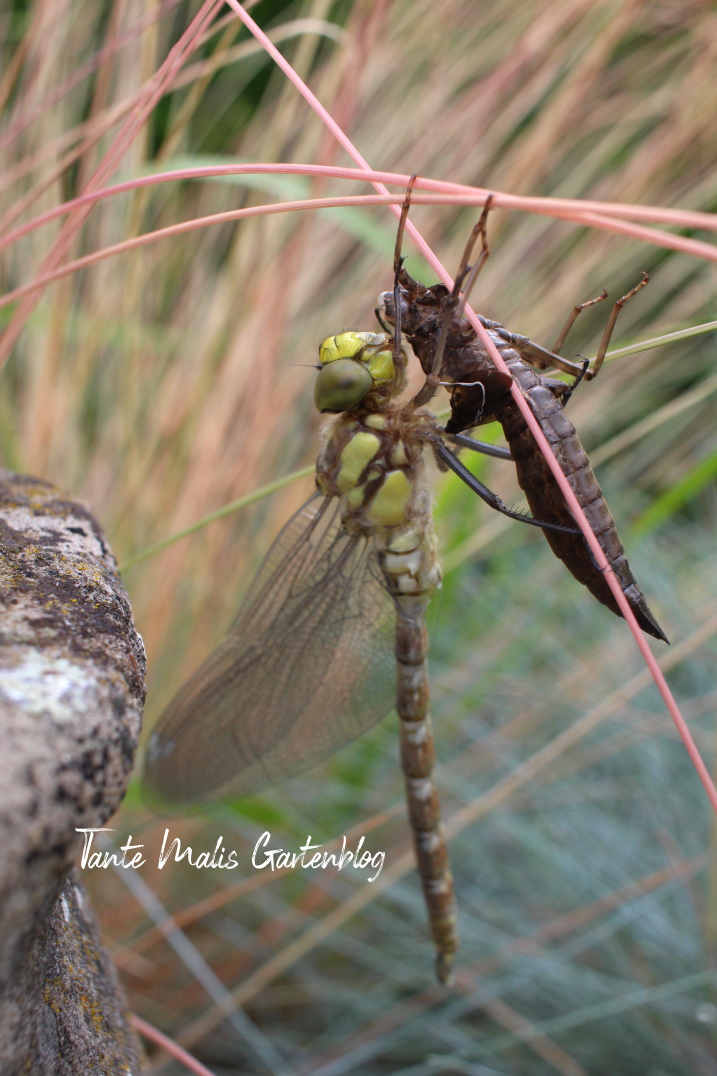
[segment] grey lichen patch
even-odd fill
[[[54,487],[27,477],[0,472],[0,644],[30,643],[36,647],[55,646],[61,639],[70,657],[89,656],[93,662],[118,667],[130,680],[132,688],[137,690],[145,674],[145,656],[140,637],[133,630],[129,603],[102,530],[84,505],[70,500]]]
[[[93,669],[46,650],[16,648],[5,652],[0,687],[0,695],[7,703],[20,705],[30,716],[42,716],[54,722],[65,723],[77,720],[78,714],[86,715],[97,704],[96,691],[96,677],[93,673]]]
[[[134,762],[144,696],[145,651],[133,624],[129,603],[104,536],[88,509],[42,481],[0,472],[0,848],[0,1072],[86,1073],[139,1071],[136,1044],[124,1018],[122,997],[88,909],[77,897],[77,886],[63,886],[81,844],[76,828],[101,827],[119,806]]]

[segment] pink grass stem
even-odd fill
[[[516,404],[524,417],[560,488],[606,578],[677,728],[679,734],[707,793],[713,808],[717,813],[717,790],[673,696],[638,626],[633,614],[573,492],[561,470],[535,417],[517,385],[513,383],[511,391]],[[369,168],[368,164],[287,62],[236,0],[227,0],[245,24],[263,45],[333,133],[339,142],[362,167]],[[446,286],[453,287],[451,278],[409,220],[406,229]],[[492,340],[471,309],[467,307],[466,314],[497,367],[505,373],[509,372]],[[374,183],[377,189],[383,185]]]
[[[89,192],[100,187],[116,168],[130,144],[142,128],[155,105],[171,84],[177,72],[184,61],[186,52],[191,48],[220,5],[221,0],[205,0],[198,12],[153,76],[149,79],[132,112],[120,129],[99,166],[86,187]],[[91,210],[91,206],[82,206],[76,210],[65,223],[44,261],[40,271],[49,272],[60,263]],[[26,294],[11,320],[0,342],[0,367],[6,360],[39,299],[34,288],[32,293]]]
[[[717,214],[649,207],[637,207],[599,202],[581,202],[574,199],[532,198],[493,192],[493,207],[546,215],[612,231],[711,260],[717,260],[717,248],[697,240],[621,223],[622,218],[717,230]],[[85,191],[81,196],[51,208],[0,238],[0,249],[19,240],[37,228],[77,209],[120,194],[173,181],[241,175],[276,174],[316,175],[328,177],[392,183],[405,187],[409,179],[408,175],[328,166],[271,164],[258,164],[210,166],[175,170],[136,178],[108,187]],[[415,190],[434,191],[434,195],[415,194],[414,204],[464,205],[483,205],[488,192],[484,189],[418,177]],[[389,204],[380,197],[374,200],[352,201],[344,204]]]
[[[212,1072],[177,1043],[153,1026],[132,1012],[129,1016],[130,1025],[141,1035],[161,1047],[176,1060],[185,1066],[187,1070],[201,1076],[215,1076]]]
[[[388,205],[394,210],[404,201],[404,194],[369,195],[339,196],[291,201],[232,210],[175,224],[122,241],[40,274],[27,283],[0,297],[0,309],[33,293],[44,288],[51,283],[113,256],[146,246],[158,241],[208,226],[264,215],[302,210],[356,206]],[[601,216],[592,215],[591,226],[600,227],[636,237],[662,247],[670,246],[717,262],[717,248],[692,240]],[[415,204],[455,205],[482,204],[475,197],[419,194],[412,199]],[[445,272],[428,248],[418,236],[417,244],[439,276]],[[89,205],[93,198],[88,195],[76,200]],[[570,214],[570,219],[580,224],[580,215]]]
[[[129,28],[112,38],[110,42],[54,87],[43,100],[16,116],[0,136],[0,150],[9,145],[29,126],[97,69],[126,45],[146,30],[179,4],[180,0],[166,0],[163,4],[132,24]]]

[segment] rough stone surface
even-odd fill
[[[0,1074],[107,1074],[140,1072],[139,1049],[124,1017],[124,1001],[78,879],[69,873],[82,841],[75,828],[102,826],[119,805],[132,769],[144,697],[145,650],[133,624],[129,603],[101,529],[85,506],[69,499],[49,483],[0,471],[0,849]]]

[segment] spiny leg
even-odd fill
[[[402,251],[403,240],[408,213],[410,208],[412,192],[418,177],[418,173],[413,173],[410,178],[406,188],[405,196],[402,208],[395,242],[393,266],[394,270],[394,286],[398,281],[398,277],[403,264]]]
[[[496,458],[507,460],[513,460],[512,454],[509,448],[495,445],[478,440],[462,433],[448,435],[453,443],[460,447],[469,449]]]
[[[524,361],[540,369],[552,367],[573,375],[576,379],[563,399],[564,404],[583,378],[588,381],[594,378],[602,365],[617,317],[623,305],[647,284],[649,277],[645,272],[639,284],[615,303],[603,335],[593,367],[586,366],[587,359],[579,365],[560,356],[559,351],[563,345],[568,332],[574,323],[581,310],[603,300],[605,293],[574,308],[557,340],[553,352],[549,351],[528,338],[510,332],[500,325],[490,326],[507,343],[518,351]]]
[[[571,312],[552,349],[553,354],[559,355],[569,332],[581,312],[585,309],[603,301],[608,298],[608,293],[604,288],[600,295],[590,300],[584,302],[575,306]]]
[[[432,361],[432,374],[438,375],[441,368],[449,326],[454,317],[461,317],[471,290],[479,273],[490,253],[487,240],[487,220],[493,197],[491,193],[487,198],[480,217],[470,234],[456,275],[451,293],[442,303],[442,321],[440,335]],[[475,263],[472,267],[470,262],[477,239],[481,238],[481,250]],[[460,294],[463,288],[462,300]]]
[[[395,317],[393,332],[394,343],[393,348],[394,365],[398,368],[401,361],[401,312],[399,276],[403,265],[402,250],[403,240],[408,213],[410,208],[412,191],[418,176],[414,173],[410,178],[407,186],[398,226],[394,251],[394,283],[393,294]]]
[[[454,455],[446,445],[441,442],[433,442],[432,446],[437,458],[451,470],[474,492],[478,494],[490,507],[512,519],[547,530],[576,535],[582,534],[580,530],[536,519],[520,512],[508,509],[503,503],[498,496],[476,478],[465,466],[459,458]]]
[[[469,238],[458,275],[457,275],[453,290],[456,295],[462,289],[463,295],[456,312],[457,318],[461,318],[478,275],[490,254],[487,236],[487,223],[488,215],[492,205],[493,197],[492,193],[487,196],[482,213]],[[481,250],[474,265],[470,267],[469,262],[473,248],[479,236],[481,240]]]
[[[487,240],[487,220],[493,198],[493,194],[489,194],[481,214],[468,239],[451,292],[442,303],[442,321],[439,337],[432,360],[431,372],[426,379],[424,385],[412,402],[414,407],[419,407],[429,403],[440,383],[439,378],[448,332],[455,313],[461,316],[471,290],[480,271],[490,253]],[[478,238],[481,238],[481,250],[475,264],[471,266],[470,259]],[[465,287],[462,300],[459,296],[465,282]]]
[[[561,399],[561,403],[564,410],[572,395],[581,382],[585,377],[589,370],[589,360],[583,357],[582,364],[582,369],[573,382],[565,392]]]
[[[616,321],[622,307],[642,289],[646,286],[650,278],[646,272],[642,270],[642,280],[626,294],[616,301],[607,324],[605,328],[595,360],[591,369],[586,377],[591,380],[596,376],[603,363]]]
[[[529,338],[509,331],[503,326],[492,323],[486,327],[490,327],[502,340],[517,351],[523,361],[541,370],[552,368],[558,369],[577,377],[581,371],[581,366],[556,354],[537,344]]]

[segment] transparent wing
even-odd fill
[[[270,549],[225,639],[168,706],[150,739],[144,781],[150,795],[168,803],[187,804],[231,794],[249,794],[298,773],[331,754],[376,723],[393,708],[395,695],[394,635],[396,610],[382,583],[372,541],[343,531],[339,503],[316,494],[287,524]]]

